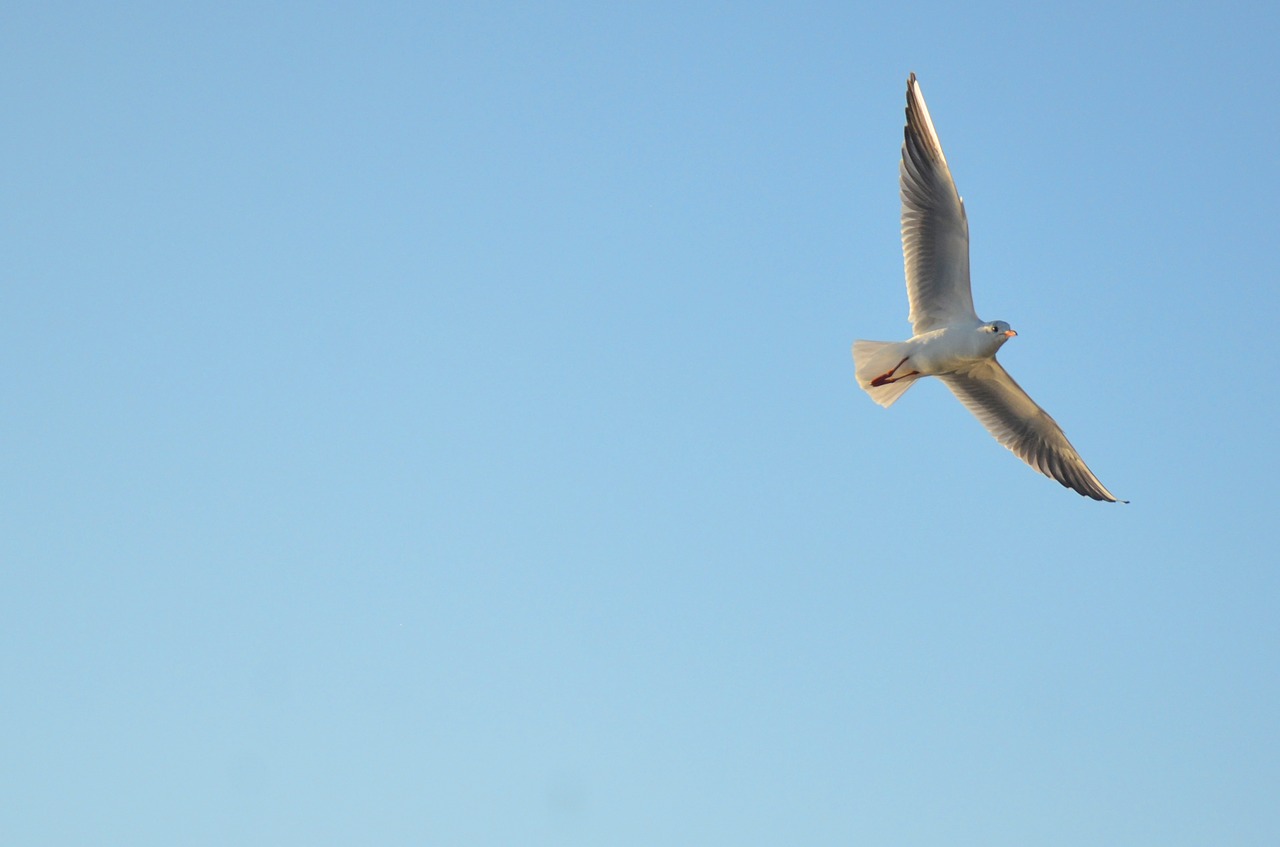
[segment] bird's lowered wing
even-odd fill
[[[963,372],[938,376],[996,439],[1032,467],[1063,485],[1093,499],[1112,502],[1117,500],[1088,468],[1056,422],[1028,396],[994,358],[977,364]]]
[[[951,324],[977,320],[972,299],[969,274],[969,245],[967,217],[914,73],[908,79],[905,131],[900,169],[901,227],[907,289],[910,303],[909,319],[916,335]]]

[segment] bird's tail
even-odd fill
[[[877,386],[872,385],[873,380],[892,371],[912,350],[907,342],[887,342],[856,340],[852,349],[858,384],[881,406],[888,408],[911,387],[918,377],[910,376]]]

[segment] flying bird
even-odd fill
[[[1117,499],[1088,468],[1056,422],[1030,398],[996,360],[996,352],[1017,333],[1005,321],[983,321],[976,316],[970,289],[968,220],[914,72],[907,83],[906,123],[900,168],[901,232],[913,337],[901,342],[854,341],[853,352],[858,383],[880,406],[889,407],[920,377],[937,376],[999,442],[1036,470],[1087,497],[1115,503]]]

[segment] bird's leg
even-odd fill
[[[919,375],[919,371],[913,371],[895,378],[893,375],[907,360],[909,356],[903,358],[893,369],[873,379],[870,384],[873,388],[893,383],[901,379],[912,376]]]
[[[891,384],[903,379],[919,375],[919,371],[911,371],[911,372],[903,374],[893,378],[880,378],[882,381],[878,383],[873,383],[873,385],[886,385]]]

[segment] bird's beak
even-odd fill
[[[1011,338],[1017,335],[1017,332],[1011,329],[1005,331],[1004,335]]]

